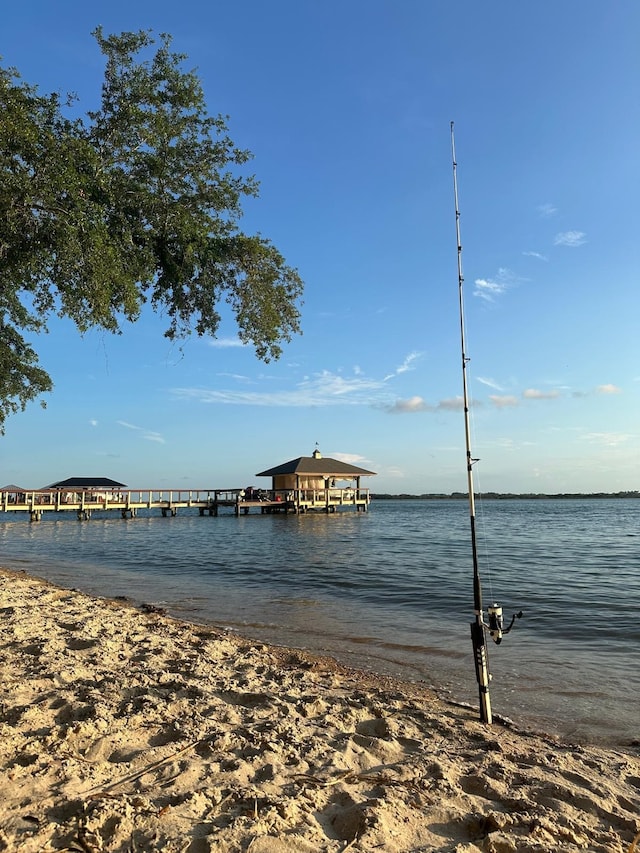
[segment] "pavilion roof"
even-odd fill
[[[120,483],[112,479],[101,477],[73,477],[50,484],[47,488],[52,489],[78,488],[79,489],[97,489],[95,488],[105,489],[126,488],[126,484]]]
[[[284,463],[275,467],[256,474],[255,476],[272,476],[287,474],[309,475],[344,478],[351,478],[359,476],[374,476],[375,472],[370,471],[335,459],[318,456],[307,457],[303,456]]]

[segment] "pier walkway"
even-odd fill
[[[176,516],[180,508],[197,508],[200,515],[218,516],[220,509],[231,509],[237,516],[258,510],[261,514],[276,512],[301,513],[312,511],[335,512],[342,509],[354,509],[358,511],[367,511],[370,501],[369,489],[305,489],[262,492],[259,500],[253,495],[248,500],[244,489],[179,490],[153,489],[121,489],[110,491],[72,491],[66,490],[14,491],[4,490],[0,492],[0,513],[28,513],[30,521],[40,521],[45,513],[57,512],[76,513],[78,520],[87,520],[97,511],[119,513],[123,519],[135,517],[140,510],[160,510],[163,517]]]

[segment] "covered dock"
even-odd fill
[[[197,509],[200,515],[217,516],[222,509],[232,510],[236,516],[257,512],[261,514],[319,511],[330,513],[345,509],[367,512],[370,501],[370,490],[361,487],[361,477],[375,476],[375,473],[336,459],[324,458],[317,449],[310,457],[298,457],[254,476],[271,478],[271,488],[177,489],[132,489],[117,481],[102,477],[73,477],[53,483],[41,489],[32,490],[13,484],[0,488],[0,513],[28,513],[30,521],[39,521],[48,513],[75,513],[79,520],[89,519],[96,512],[119,513],[123,519],[135,517],[140,510],[159,510],[164,517],[174,517],[180,508]]]
[[[350,508],[360,511],[367,511],[370,501],[370,490],[361,486],[361,477],[375,476],[375,472],[364,469],[343,461],[323,456],[317,448],[310,457],[299,457],[256,474],[256,477],[271,477],[271,488],[268,493],[287,503],[294,512],[301,513],[312,511],[334,512],[339,509]]]

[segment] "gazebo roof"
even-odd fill
[[[103,489],[126,488],[126,485],[107,478],[99,477],[72,477],[65,480],[55,482],[46,488],[52,489],[77,488],[80,489],[92,489],[99,488]]]
[[[323,476],[327,477],[350,478],[362,476],[375,476],[374,472],[331,458],[324,458],[318,454],[311,457],[299,457],[272,468],[256,474],[255,476],[272,476],[291,474]]]

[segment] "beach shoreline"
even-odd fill
[[[0,804],[0,850],[152,851],[284,853],[330,851],[490,851],[628,851],[640,829],[640,750],[637,742],[624,749],[568,743],[554,736],[520,730],[506,720],[483,726],[475,709],[445,700],[426,687],[351,669],[327,657],[245,639],[221,628],[181,622],[153,608],[87,595],[20,572],[0,568],[0,730],[4,796]]]

